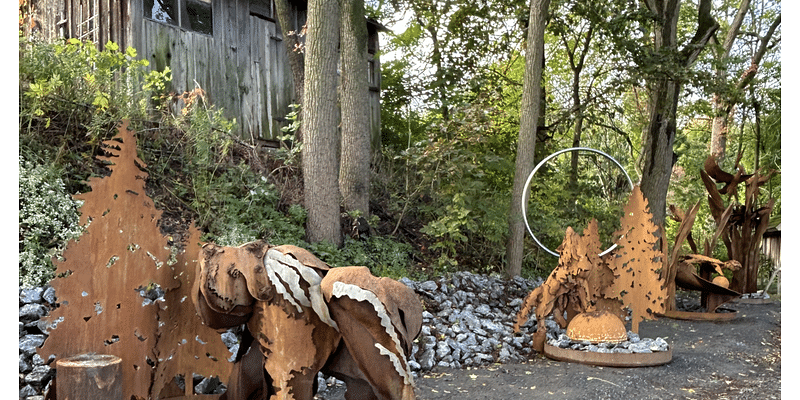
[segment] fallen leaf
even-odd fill
[[[695,393],[695,390],[693,389],[682,388],[681,390],[687,391],[687,392],[691,393]]]
[[[472,374],[468,376],[473,380],[476,380],[477,376],[478,375]]]
[[[597,380],[605,382],[619,387],[619,385],[614,383],[600,378],[592,377],[587,377],[587,381],[592,380]]]

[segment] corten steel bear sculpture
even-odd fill
[[[260,240],[236,247],[223,247],[212,244],[205,244],[200,252],[193,300],[203,322],[216,330],[245,324],[254,346],[250,347],[246,336],[241,346],[250,350],[238,361],[224,398],[233,399],[271,398],[305,400],[314,397],[318,371],[339,378],[347,383],[346,399],[415,399],[413,380],[407,361],[414,340],[421,330],[422,306],[414,292],[401,283],[391,279],[374,277],[365,266],[332,268],[304,249],[288,245],[272,247]]]

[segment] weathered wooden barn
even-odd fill
[[[76,38],[102,46],[110,40],[124,48],[134,47],[140,57],[149,59],[151,67],[161,71],[168,66],[172,72],[172,91],[179,93],[201,87],[214,105],[225,110],[226,116],[237,120],[242,138],[249,141],[272,140],[281,135],[280,128],[286,124],[286,116],[294,102],[292,76],[283,40],[284,32],[300,31],[306,20],[307,0],[289,0],[294,25],[284,29],[278,25],[273,0],[38,0],[33,3],[33,13],[37,28],[45,39]],[[368,41],[369,61],[366,67],[369,78],[370,118],[373,143],[380,138],[380,112],[379,105],[380,73],[378,32],[384,29],[377,21],[368,20]]]

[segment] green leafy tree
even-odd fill
[[[725,161],[726,146],[731,115],[738,104],[742,102],[748,87],[757,83],[754,79],[765,57],[771,58],[767,53],[773,51],[780,39],[780,29],[781,17],[779,5],[761,3],[757,19],[755,13],[751,14],[746,35],[741,31],[748,13],[758,5],[751,5],[750,0],[742,0],[732,20],[725,30],[724,40],[714,47],[714,67],[717,80],[711,103],[713,107],[711,139],[711,153],[720,162]],[[727,7],[721,7],[723,12]],[[737,51],[733,54],[734,46]],[[742,42],[735,46],[736,42]]]
[[[481,83],[473,80],[480,71],[502,57],[507,57],[514,48],[520,44],[525,15],[517,13],[525,6],[519,1],[506,2],[500,1],[475,2],[465,1],[442,1],[397,0],[393,5],[407,22],[406,29],[392,37],[386,51],[399,51],[403,59],[409,59],[409,76],[415,78],[410,84],[414,95],[425,99],[423,108],[434,111],[442,118],[446,120],[450,117],[451,109],[465,101],[463,88]]]

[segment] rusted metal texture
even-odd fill
[[[731,204],[723,209],[720,193],[707,173],[700,171],[706,186],[713,194],[709,196],[712,214],[718,227],[710,240],[705,240],[704,254],[695,254],[679,255],[684,241],[692,238],[691,230],[700,205],[700,201],[686,213],[678,207],[670,206],[674,219],[680,222],[673,249],[662,273],[666,278],[670,295],[667,308],[661,315],[672,318],[685,319],[724,321],[736,318],[736,312],[717,312],[722,304],[737,299],[741,294],[731,288],[723,270],[731,271],[734,275],[743,268],[740,262],[734,259],[724,262],[711,257],[718,240],[729,232],[729,222],[735,211],[735,205]],[[701,292],[701,305],[706,311],[694,312],[676,311],[674,295],[676,287]],[[741,170],[737,175],[723,174],[712,159],[706,161],[706,168],[713,175],[729,183],[734,184],[750,177],[743,175]],[[689,243],[692,252],[697,253],[699,249],[691,239]],[[730,192],[734,186],[725,186],[722,191],[726,193]]]
[[[641,321],[654,318],[654,314],[665,310],[668,294],[662,278],[656,271],[662,268],[665,255],[657,247],[662,235],[657,226],[652,223],[652,217],[648,209],[648,202],[644,197],[639,186],[636,185],[623,211],[620,230],[614,233],[619,239],[619,247],[606,261],[614,272],[615,278],[608,297],[620,298],[631,311],[632,331],[638,333],[638,326]]]
[[[565,349],[545,344],[543,353],[549,358],[561,361],[574,362],[598,366],[621,367],[644,367],[657,366],[669,363],[672,359],[673,351],[671,347],[666,351],[647,353],[633,353],[629,354],[617,353],[602,353]]]
[[[710,257],[717,241],[725,232],[725,227],[734,209],[732,204],[725,209],[711,210],[718,226],[711,240],[705,240],[704,254],[680,254],[684,240],[688,240],[692,252],[697,253],[698,249],[691,236],[691,230],[700,206],[699,200],[687,213],[674,205],[670,206],[673,218],[680,223],[669,259],[665,261],[665,266],[661,273],[666,280],[669,295],[666,309],[658,315],[678,319],[724,321],[736,319],[736,312],[717,312],[723,304],[739,297],[740,293],[729,289],[729,284],[723,270],[736,271],[741,268],[741,264],[735,260],[723,261]],[[706,311],[676,311],[675,296],[676,287],[701,292],[701,305]]]
[[[344,267],[332,269],[306,250],[293,246],[272,246],[260,241],[236,247],[226,247],[209,244],[204,245],[199,256],[200,274],[193,299],[200,315],[209,326],[223,327],[229,323],[225,318],[232,318],[236,324],[246,318],[247,329],[254,339],[250,354],[257,354],[236,363],[250,365],[235,368],[230,381],[229,390],[222,398],[231,399],[275,396],[284,399],[311,399],[318,371],[335,376],[348,383],[347,399],[357,394],[372,398],[414,399],[413,379],[406,360],[413,342],[421,328],[421,303],[414,293],[404,285],[391,279],[373,277],[366,267]],[[262,369],[260,376],[254,369],[259,363]]]
[[[737,171],[734,175],[723,171],[711,155],[706,161],[701,176],[709,195],[708,200],[712,215],[718,227],[722,232],[722,239],[727,249],[729,258],[740,262],[743,268],[734,272],[730,287],[737,292],[746,293],[754,293],[757,289],[757,279],[762,236],[769,226],[770,215],[776,199],[770,199],[765,203],[758,200],[759,188],[768,181],[777,171],[773,170],[763,175],[759,169],[752,174],[745,174],[743,167],[739,164],[741,153],[734,164]],[[727,196],[730,203],[728,207],[733,209],[728,221],[723,219],[723,210],[726,210],[722,196]],[[744,204],[739,203],[738,184],[745,183],[745,193]],[[717,184],[724,184],[721,189]]]
[[[621,317],[626,314],[624,307],[632,313],[632,330],[638,333],[638,325],[640,321],[654,318],[655,313],[663,312],[667,293],[662,279],[656,271],[662,267],[663,254],[655,249],[659,238],[657,226],[653,225],[641,189],[637,185],[631,194],[621,219],[621,227],[614,235],[619,238],[615,249],[601,258],[597,222],[592,219],[582,236],[574,232],[571,227],[567,229],[563,243],[558,249],[560,253],[559,263],[544,283],[527,295],[517,315],[515,332],[525,323],[534,308],[537,320],[542,321],[551,314],[563,329],[575,315],[596,310],[606,310]],[[546,334],[546,324],[540,322],[533,336],[533,348],[539,352],[543,351]]]
[[[728,310],[731,312],[713,312],[715,313],[703,312],[681,311],[675,310],[670,310],[658,315],[668,318],[683,320],[698,321],[705,321],[722,322],[734,320],[738,317],[738,313],[733,310]]]
[[[190,383],[193,372],[208,376],[212,374],[226,374],[230,367],[213,360],[227,358],[227,349],[216,332],[199,324],[191,303],[185,301],[191,289],[193,261],[185,258],[186,253],[171,254],[167,238],[161,234],[157,223],[161,215],[145,193],[146,174],[142,169],[146,165],[136,156],[136,139],[125,120],[114,138],[103,143],[107,156],[97,157],[109,163],[110,176],[90,178],[91,192],[74,197],[85,202],[80,209],[82,225],[91,222],[79,240],[70,242],[63,254],[64,261],[54,260],[57,277],[51,283],[59,297],[59,305],[50,314],[46,321],[52,326],[49,337],[38,353],[47,361],[52,354],[57,360],[76,355],[89,353],[108,354],[121,358],[124,399],[167,398],[161,391],[174,372],[181,373]],[[163,298],[153,301],[142,296],[158,290],[165,291]],[[184,247],[197,249],[196,244],[186,243]],[[199,236],[196,232],[191,236],[195,242]]]
[[[121,400],[123,395],[122,386],[122,372],[121,368],[122,360],[118,357],[112,355],[84,354],[61,359],[56,362],[59,381],[57,388],[57,399],[62,400],[81,400],[85,399],[102,400]]]
[[[414,399],[414,382],[406,355],[411,353],[414,340],[421,330],[422,318],[422,309],[420,301],[413,292],[403,284],[392,279],[374,277],[366,267],[344,267],[332,269],[322,281],[322,290],[342,335],[345,350],[358,368],[355,372],[350,363],[340,361],[348,355],[341,356],[324,372],[344,378],[345,382],[361,381],[362,386],[368,383],[380,398],[403,399]]]
[[[598,310],[600,311],[587,312],[576,315],[569,324],[567,328],[566,334],[569,339],[575,342],[587,341],[593,344],[602,342],[611,343],[620,343],[628,340],[627,330],[624,324],[620,318],[606,310]]]

